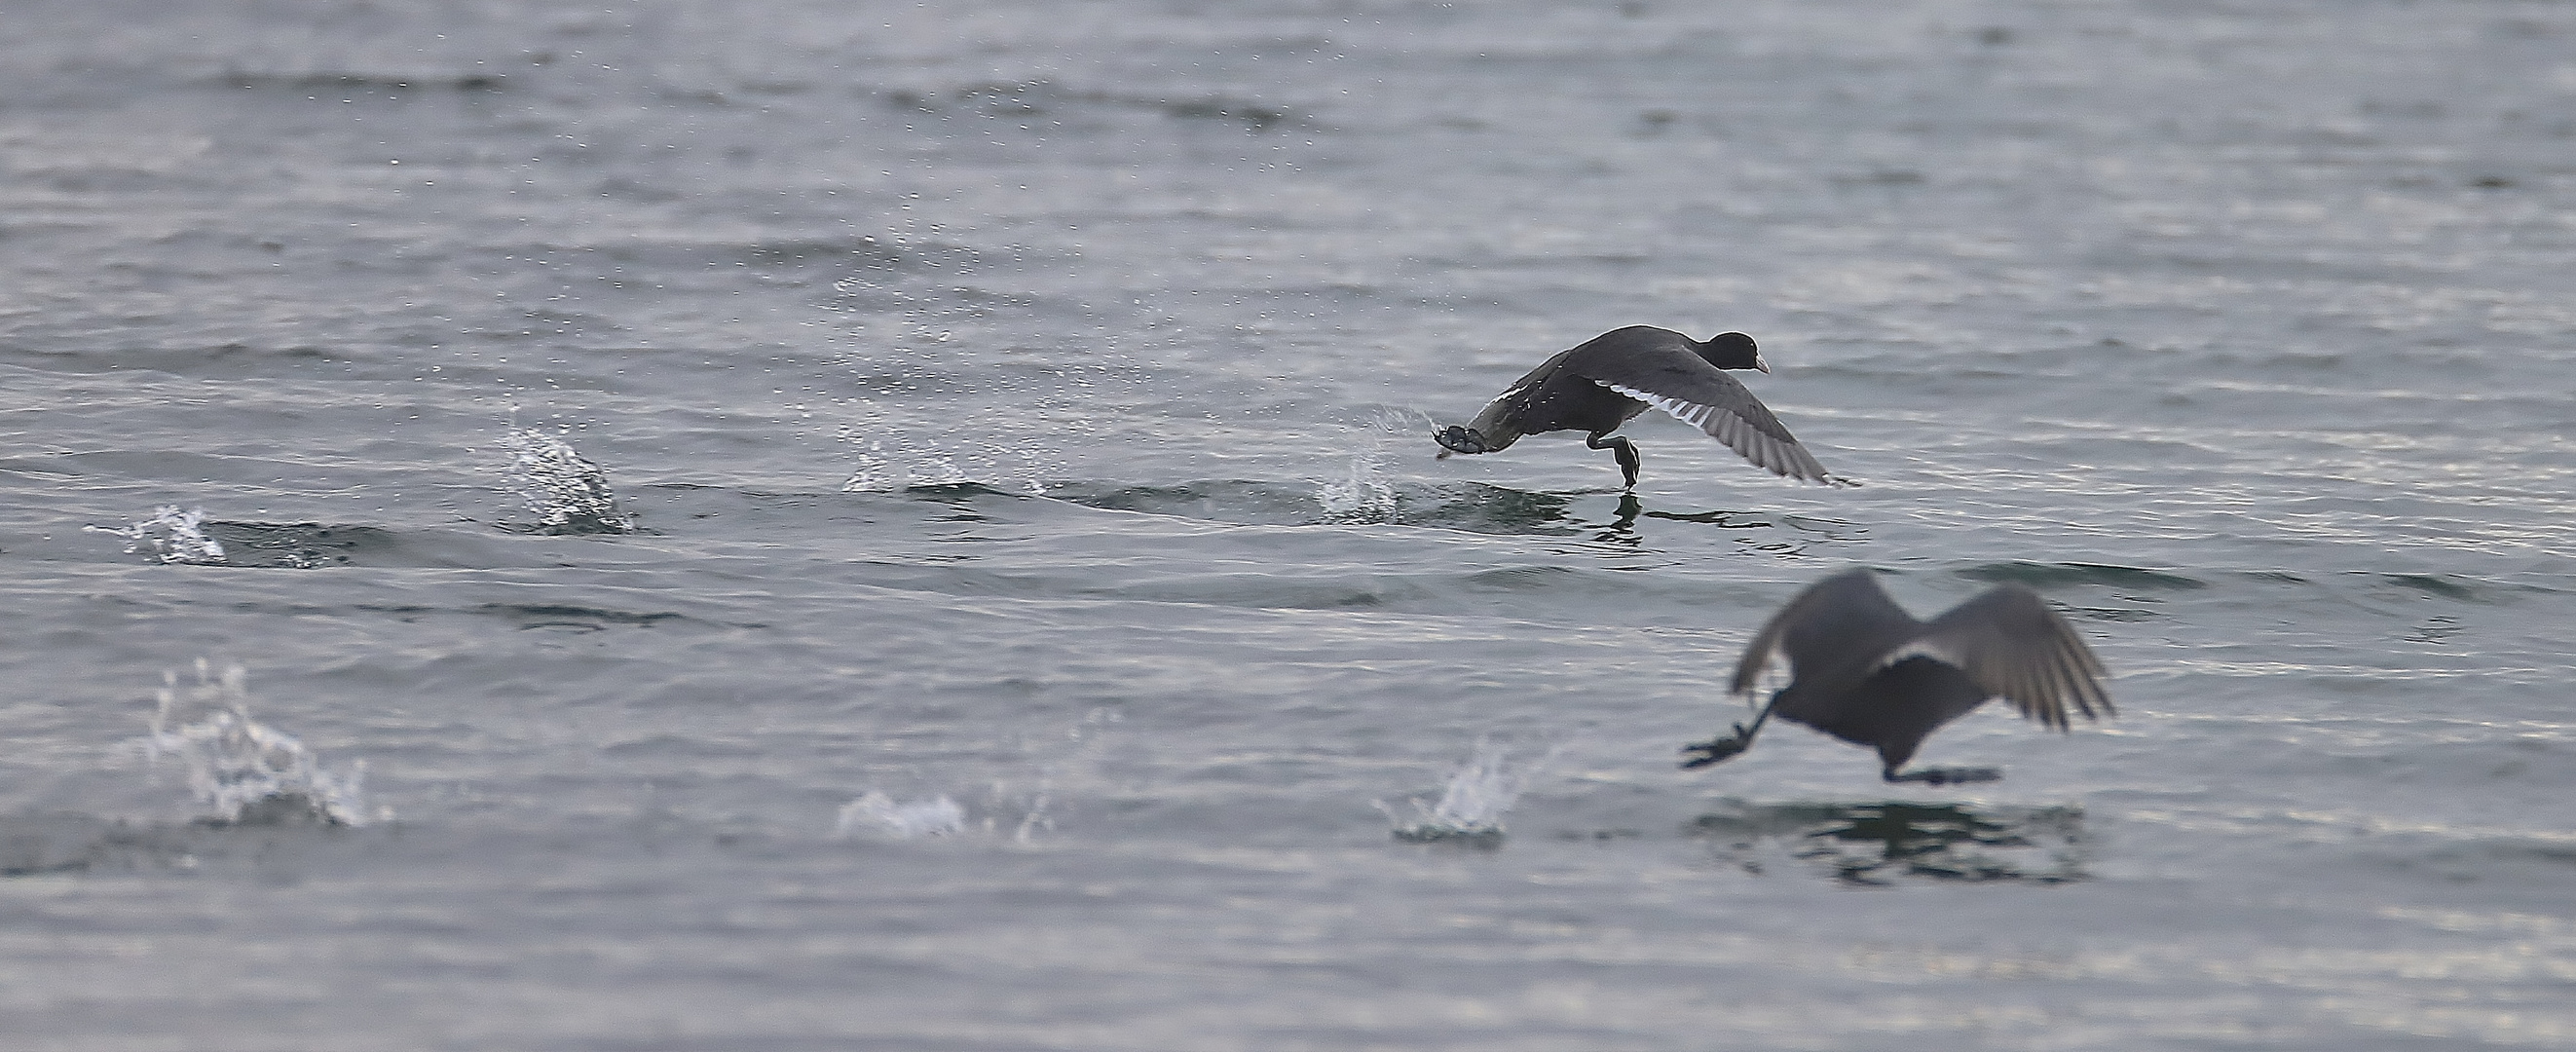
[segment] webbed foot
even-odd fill
[[[1452,453],[1477,454],[1493,451],[1480,433],[1460,425],[1452,425],[1435,432],[1433,437],[1445,450],[1437,457],[1445,458]]]
[[[1740,754],[1748,749],[1751,743],[1751,734],[1743,724],[1734,725],[1735,733],[1731,736],[1683,746],[1682,753],[1693,754],[1681,764],[1684,769],[1695,769],[1715,764]]]

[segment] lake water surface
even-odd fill
[[[535,3],[33,1],[0,13],[0,874],[0,1044],[26,1050],[585,1049],[2364,1049],[2576,1046],[2576,119],[2576,5],[2535,0],[1588,3]],[[1872,754],[1790,725],[1725,766],[1683,772],[1678,749],[1747,716],[1724,682],[1750,633],[1804,583],[1861,564],[1923,614],[2008,580],[2040,589],[2112,669],[2118,719],[2047,735],[1993,705],[1931,739],[1921,762],[2006,767],[1994,784],[1886,786]],[[1662,416],[1634,423],[1645,477],[1626,503],[1608,454],[1555,438],[1439,461],[1430,439],[1550,353],[1628,323],[1755,334],[1774,370],[1746,381],[1851,489],[1785,482]]]

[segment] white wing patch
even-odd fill
[[[1717,407],[1685,401],[1602,380],[1595,379],[1595,383],[1622,395],[1645,403],[1694,426],[1702,426],[1711,413],[1717,412]]]
[[[1890,651],[1875,662],[1871,670],[1874,673],[1914,657],[1924,657],[1963,670],[1967,662],[1964,655],[1925,639],[1916,639]]]
[[[1800,446],[1765,433],[1734,412],[1713,405],[1691,402],[1595,378],[1596,384],[1624,396],[1645,403],[1714,437],[1757,465],[1784,476],[1829,483],[1833,478]]]

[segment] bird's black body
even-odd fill
[[[1474,454],[1503,450],[1525,435],[1564,430],[1583,431],[1591,448],[1613,449],[1629,488],[1635,485],[1640,460],[1628,439],[1608,435],[1651,407],[1660,409],[1720,440],[1754,463],[1784,476],[1819,482],[1836,481],[1753,394],[1724,370],[1768,370],[1752,337],[1736,332],[1722,333],[1703,343],[1666,329],[1632,326],[1611,331],[1553,357],[1508,388],[1466,425],[1443,428],[1434,437],[1446,452]]]
[[[1999,695],[2012,702],[2024,716],[2061,731],[2067,729],[2069,705],[2089,719],[2116,713],[2100,683],[2101,665],[2081,639],[2037,594],[2020,585],[1999,585],[1927,622],[1914,619],[1887,597],[1867,570],[1851,570],[1827,578],[1804,591],[1770,620],[1747,648],[1731,683],[1734,694],[1749,693],[1774,653],[1788,658],[1793,680],[1776,694],[1749,728],[1739,724],[1732,736],[1688,746],[1686,768],[1710,765],[1745,751],[1764,721],[1774,714],[1879,752],[1886,781],[1977,781],[2000,777],[1992,768],[1938,769],[1899,773],[1923,740],[1940,727]]]

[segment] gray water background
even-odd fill
[[[867,1049],[2564,1048],[2576,1040],[2576,722],[2569,713],[2576,351],[2576,6],[2547,2],[986,3],[37,2],[0,7],[0,728],[0,1031],[11,1049]],[[1982,711],[1931,740],[1923,761],[2006,766],[1988,786],[1883,787],[1869,753],[1787,726],[1722,768],[1680,772],[1677,749],[1745,715],[1722,682],[1745,638],[1804,582],[1854,564],[1924,612],[2006,579],[2040,587],[2105,658],[2121,716],[2061,737]],[[1755,333],[1775,370],[1748,381],[1850,490],[1773,479],[1670,420],[1642,418],[1638,514],[1623,515],[1608,455],[1556,440],[1437,462],[1427,438],[1556,349],[1630,323]],[[354,826],[210,824],[180,765],[144,744],[164,672],[243,666],[252,717],[365,783]],[[556,535],[511,493],[511,434],[553,434],[602,467],[638,533]],[[1525,783],[1499,838],[1404,843],[1389,828],[1441,793],[1480,744]],[[202,509],[225,563],[159,564],[112,534],[168,506]],[[953,829],[866,821],[877,802],[957,805]]]

